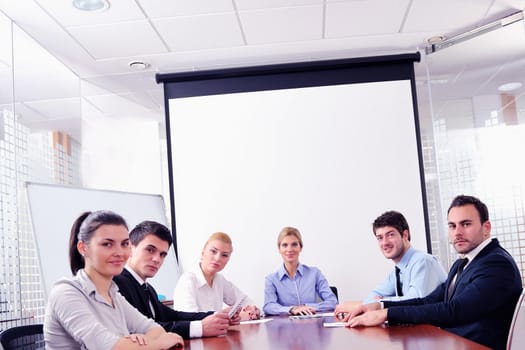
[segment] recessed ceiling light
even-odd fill
[[[518,89],[522,87],[522,83],[518,82],[511,82],[500,85],[498,88],[498,90],[502,92],[507,92],[512,91]]]
[[[80,10],[87,11],[103,11],[107,10],[110,6],[109,2],[106,0],[73,0],[72,3],[74,7]]]
[[[129,63],[129,67],[133,70],[144,70],[149,67],[149,64],[145,62],[139,61],[133,61]]]

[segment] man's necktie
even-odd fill
[[[448,291],[448,300],[450,300],[453,293],[455,289],[456,285],[457,282],[464,269],[468,262],[468,258],[463,258],[465,259],[459,259],[460,262],[455,276],[452,280],[449,286]]]
[[[395,270],[396,282],[396,286],[397,296],[403,296],[402,287],[400,276],[400,270],[396,265]]]
[[[151,312],[152,316],[156,315],[155,314],[152,301],[153,297],[153,296],[148,284],[147,283],[143,283],[141,286],[146,297],[147,305]]]

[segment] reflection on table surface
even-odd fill
[[[345,328],[347,327],[331,328],[322,327],[324,322],[335,322],[333,317],[293,320],[286,316],[275,316],[271,321],[258,324],[246,324],[230,327],[226,336],[197,339],[185,341],[185,348],[194,350],[245,349],[299,350],[316,349],[349,349],[356,350],[360,349],[371,350],[377,349],[408,350],[440,350],[444,349],[465,350],[489,349],[483,346],[433,326],[429,325],[383,326],[375,327]]]

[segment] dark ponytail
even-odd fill
[[[92,213],[90,212],[83,212],[75,221],[71,229],[69,243],[69,253],[70,267],[73,275],[76,275],[77,271],[83,268],[85,264],[84,259],[81,255],[77,248],[78,238],[78,234],[82,223],[85,219],[87,217]]]
[[[103,210],[99,211],[82,213],[75,221],[71,229],[69,243],[69,253],[70,267],[74,276],[81,269],[85,267],[85,263],[84,258],[77,249],[77,245],[79,241],[86,243],[88,243],[95,232],[101,225],[121,225],[127,228],[128,227],[123,217],[111,211]]]

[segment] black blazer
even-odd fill
[[[384,302],[385,307],[388,307],[388,323],[429,323],[443,328],[451,332],[495,349],[505,349],[510,325],[515,307],[522,290],[522,283],[520,273],[513,258],[505,249],[501,247],[497,239],[493,239],[470,263],[456,281],[456,287],[449,301],[447,297],[448,287],[458,268],[459,261],[453,264],[446,281],[439,286],[427,297],[395,302]]]
[[[207,316],[213,314],[213,311],[207,312],[185,312],[177,311],[161,303],[158,299],[156,291],[149,285],[155,297],[152,303],[155,311],[155,318],[152,314],[147,297],[139,283],[126,268],[121,274],[113,278],[119,288],[120,292],[127,300],[131,304],[147,317],[152,318],[158,323],[167,331],[176,333],[185,339],[189,339],[190,336],[189,331],[191,321],[201,320]]]

